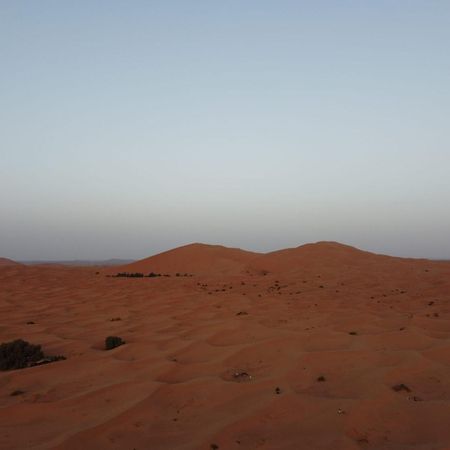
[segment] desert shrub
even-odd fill
[[[19,369],[29,367],[40,360],[44,359],[44,354],[41,349],[41,345],[33,345],[21,339],[18,339],[13,341],[0,344],[0,370],[8,370]]]
[[[406,385],[402,383],[392,386],[392,389],[397,392],[402,391],[411,392],[411,389]]]
[[[11,392],[10,396],[16,396],[23,395],[25,392],[24,391],[19,389],[20,390],[15,390],[12,392]]]
[[[108,336],[105,340],[105,348],[106,350],[110,350],[122,345],[125,344],[125,341],[121,340],[123,339],[117,336]]]
[[[142,273],[137,273],[139,272],[133,273],[124,272],[120,272],[116,274],[115,277],[125,277],[136,278],[140,278],[144,277],[144,274]]]

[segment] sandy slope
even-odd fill
[[[184,273],[199,275],[211,274],[218,275],[228,275],[242,272],[246,265],[260,254],[233,248],[229,248],[217,245],[210,245],[194,243],[171,250],[122,266],[111,268],[107,273],[114,274],[118,272],[139,272],[147,274],[151,272],[166,274]]]
[[[61,267],[2,267],[0,271],[0,343],[20,337],[42,345],[47,354],[65,354],[68,360],[39,367],[0,373],[0,449],[121,449],[231,449],[450,449],[450,263],[400,259],[366,253],[334,243],[320,243],[265,255],[249,254],[236,250],[195,246],[160,256],[150,270],[164,272],[181,271],[196,274],[192,277],[169,277],[136,279],[105,277],[108,269]],[[112,334],[122,336],[128,343],[109,352],[102,350],[104,337]],[[411,390],[394,391],[391,387],[402,383]],[[25,391],[22,395],[10,396],[15,389]]]
[[[21,265],[21,264],[17,262],[7,258],[1,257],[0,258],[0,267],[7,266],[16,266]]]

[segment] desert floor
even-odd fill
[[[0,266],[0,343],[20,338],[42,345],[46,354],[67,356],[67,360],[25,369],[0,372],[0,449],[208,449],[418,449],[450,449],[450,263],[368,256],[328,250],[320,247],[308,265],[308,252],[298,264],[282,263],[283,255],[252,265],[246,260],[233,271],[230,262],[222,272],[206,272],[187,277],[131,278],[109,278],[107,269],[54,266]],[[127,344],[112,350],[104,351],[104,340],[107,335],[121,336]],[[22,395],[10,395],[20,389]]]

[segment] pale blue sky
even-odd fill
[[[53,259],[141,257],[196,240],[265,251],[321,240],[336,240],[369,250],[397,255],[450,258],[450,1],[194,1],[0,1],[0,255],[18,259]]]

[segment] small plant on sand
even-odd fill
[[[392,386],[392,389],[397,392],[398,392],[402,391],[411,392],[411,389],[406,385],[402,383]]]
[[[110,350],[122,345],[125,344],[125,341],[121,340],[123,339],[117,336],[108,336],[105,340],[105,348],[106,350]]]
[[[24,368],[30,366],[31,363],[36,362],[44,358],[44,356],[40,345],[33,345],[21,339],[10,342],[0,344],[0,370],[8,370]]]
[[[144,274],[139,272],[133,273],[124,272],[120,272],[115,275],[115,276],[113,274],[113,277],[121,277],[136,278],[143,278],[144,276]]]
[[[22,390],[13,390],[15,391],[11,392],[10,396],[19,396],[24,394],[25,392]]]
[[[9,370],[20,369],[48,363],[65,359],[63,356],[45,356],[40,345],[33,345],[21,339],[16,339],[18,340],[0,344],[0,370]]]

